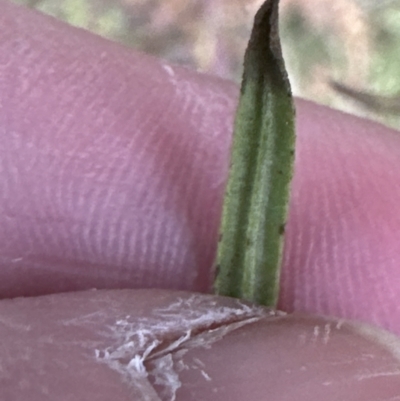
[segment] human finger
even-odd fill
[[[340,320],[308,316],[287,315],[247,304],[235,299],[181,292],[149,290],[136,290],[112,291],[102,290],[49,295],[40,297],[3,300],[0,304],[0,338],[2,346],[1,359],[1,395],[4,400],[13,399],[35,401],[76,399],[157,401],[224,400],[228,401],[271,399],[278,401],[326,400],[371,401],[395,400],[400,391],[399,368],[399,340],[388,333],[365,326]]]

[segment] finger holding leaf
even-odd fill
[[[194,116],[174,113],[185,108],[204,86],[207,93],[223,95],[225,103],[211,120],[214,130],[222,113],[226,128],[231,114],[225,100],[235,98],[233,86],[137,55],[57,23],[6,5],[9,15],[4,28],[20,60],[31,60],[37,46],[44,46],[41,60],[53,52],[62,62],[55,66],[68,72],[71,86],[80,89],[66,94],[69,101],[75,95],[74,104],[91,105],[69,109],[62,90],[53,97],[58,80],[49,81],[24,77],[24,99],[10,89],[5,103],[15,101],[0,121],[6,127],[3,138],[9,149],[0,148],[8,192],[16,189],[22,195],[13,199],[22,210],[15,232],[9,214],[2,222],[12,235],[3,236],[2,250],[11,251],[16,233],[38,233],[47,240],[43,256],[23,254],[25,260],[15,257],[7,284],[22,297],[0,302],[0,337],[3,351],[0,355],[0,398],[36,401],[70,399],[174,401],[309,400],[390,401],[400,394],[398,338],[379,329],[337,318],[283,313],[254,303],[275,305],[294,152],[294,110],[278,44],[278,1],[267,1],[258,12],[245,63],[245,73],[236,121],[231,170],[221,229],[222,238],[218,255],[220,270],[215,289],[232,297],[200,294],[194,279],[188,292],[175,291],[183,286],[180,275],[207,277],[210,270],[199,272],[196,263],[187,263],[184,271],[177,269],[181,251],[206,259],[194,246],[176,240],[175,248],[167,242],[181,223],[187,228],[188,215],[206,213],[212,202],[204,202],[205,192],[189,186],[199,198],[198,207],[181,217],[191,199],[170,190],[185,187],[184,177],[193,175],[168,171],[168,159],[162,159],[163,170],[151,167],[149,176],[144,163],[164,157],[166,146],[182,142],[171,140],[178,129],[184,131],[187,142],[203,140],[194,127]],[[305,102],[298,102],[300,153],[310,149],[320,166],[327,159],[325,138],[313,136],[326,116],[330,117],[329,129],[336,134],[342,128],[372,132],[367,124]],[[83,249],[86,244],[92,252],[98,246],[121,257],[140,230],[146,232],[145,240],[136,246],[152,250],[152,266],[138,267],[142,249],[127,256],[128,264],[90,265]],[[73,227],[66,250],[78,248],[81,259],[75,264],[70,252],[60,252],[51,266],[39,263],[57,253],[60,227]],[[300,185],[311,176],[304,173],[305,157],[298,163],[294,191],[315,189],[310,185]],[[49,278],[53,272],[78,277],[66,287],[57,287]],[[25,296],[24,285],[40,283],[50,295]],[[24,68],[14,70],[3,62],[10,84],[17,87]],[[97,94],[100,106],[86,93],[94,94],[98,80],[85,80],[87,71],[94,72],[103,84]],[[12,42],[31,17],[35,28],[18,43]],[[214,100],[195,102],[196,117],[208,111]],[[57,219],[65,198],[75,219]],[[42,198],[53,200],[50,219],[40,208]],[[188,155],[188,166],[201,158],[188,146],[180,155]],[[172,269],[165,266],[155,257],[168,249]],[[315,277],[322,286],[324,274],[316,271],[314,276],[302,274],[304,266],[296,267],[308,282]],[[46,105],[45,112],[53,111],[50,119],[41,118],[38,92]],[[214,152],[217,140],[230,142],[229,131],[224,138],[207,138]],[[299,261],[309,249],[303,244],[293,255]],[[49,24],[54,36],[34,36]],[[80,291],[83,282],[106,290]],[[308,204],[303,201],[301,215],[294,215],[294,223],[301,222]],[[297,302],[308,295],[305,285],[295,294]],[[125,287],[110,284],[119,271]],[[136,202],[136,195],[147,208],[123,208]],[[123,103],[127,125],[117,125]],[[152,180],[161,183],[158,195],[153,199]],[[160,124],[153,111],[165,109],[165,117]],[[212,191],[210,183],[223,170],[220,166],[204,188]],[[28,263],[22,282],[18,273],[22,262]],[[69,33],[61,40],[54,42],[54,37],[63,29]],[[66,117],[78,125],[56,125]],[[25,141],[28,137],[29,157],[22,157]],[[317,301],[310,312],[329,313],[333,309],[318,310]],[[286,266],[284,274],[297,277],[297,272]],[[69,35],[73,37],[68,53],[63,54]],[[137,221],[147,212],[145,230]],[[109,285],[101,287],[96,279],[102,275]],[[212,157],[207,155],[200,170],[207,168]],[[89,213],[75,213],[84,203]],[[303,237],[313,230],[303,223]],[[329,170],[312,165],[312,173]],[[96,143],[89,156],[86,152],[88,144]],[[14,168],[20,161],[32,168]],[[163,213],[177,220],[159,220]],[[94,165],[101,168],[101,174],[91,172]],[[204,230],[210,239],[217,230]],[[34,248],[36,237],[31,235],[29,244]],[[42,272],[41,281],[35,279],[34,272]],[[135,136],[134,146],[124,138]],[[126,98],[126,86],[134,89]],[[391,149],[399,149],[393,137]],[[21,111],[25,112],[22,119],[14,118]],[[180,179],[168,182],[169,174]],[[110,164],[114,174],[105,174]],[[137,279],[132,285],[128,272]],[[35,163],[27,163],[32,153]],[[182,162],[172,164],[182,170]],[[1,197],[1,205],[11,206]],[[7,179],[7,172],[18,174]],[[377,168],[373,177],[383,173]],[[102,129],[108,121],[111,129]],[[122,192],[123,204],[117,203]],[[176,281],[166,282],[173,275]]]

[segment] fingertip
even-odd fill
[[[285,241],[284,266],[282,270],[280,308],[289,311],[300,311],[356,319],[378,325],[396,333],[400,332],[399,321],[398,295],[400,291],[400,282],[397,278],[400,259],[398,249],[398,234],[400,227],[400,215],[398,205],[400,190],[397,174],[400,164],[400,138],[397,132],[380,124],[360,118],[302,100],[297,102],[297,128],[298,132],[295,169]]]
[[[0,164],[1,173],[0,182],[0,250],[3,256],[0,260],[0,297],[24,296],[92,288],[160,287],[208,291],[211,283],[210,267],[214,258],[218,221],[229,148],[229,132],[234,108],[236,88],[232,84],[157,60],[25,8],[1,2],[0,23],[2,27],[0,63],[5,66],[2,71]]]
[[[4,325],[0,326],[0,338],[7,353],[2,358],[2,365],[6,372],[12,372],[2,383],[2,394],[11,399],[25,400],[70,399],[130,399],[159,401],[252,400],[268,399],[289,401],[314,400],[391,400],[399,394],[399,340],[392,335],[335,319],[301,315],[287,315],[251,305],[234,299],[182,292],[143,290],[93,291],[2,301],[0,309]]]

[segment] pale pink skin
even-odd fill
[[[0,302],[0,361],[12,375],[0,377],[0,387],[8,390],[8,399],[46,400],[43,388],[48,388],[48,399],[63,400],[73,388],[76,397],[95,397],[94,390],[107,399],[132,400],[131,389],[116,372],[94,360],[82,362],[82,350],[76,345],[75,332],[57,326],[67,316],[78,320],[103,309],[106,302],[116,306],[88,325],[88,337],[96,337],[108,320],[131,312],[134,320],[150,315],[156,304],[169,306],[174,299],[191,295],[156,291],[117,291],[122,288],[132,289],[157,288],[203,292],[210,292],[223,190],[227,175],[233,118],[239,90],[232,83],[186,70],[125,48],[26,9],[0,0],[0,298],[71,292],[67,294]],[[298,99],[296,164],[286,237],[279,308],[286,311],[308,312],[365,321],[400,334],[400,254],[398,247],[400,228],[400,138],[394,130]],[[389,355],[376,341],[365,347],[365,337],[354,334],[355,328],[338,334],[339,346],[333,345],[333,353],[351,361],[347,381],[328,370],[335,364],[316,362],[310,378],[302,379],[302,364],[321,358],[320,352],[300,354],[289,346],[306,331],[310,338],[324,338],[315,327],[325,330],[326,322],[321,318],[286,318],[284,330],[278,329],[266,319],[247,325],[214,345],[206,352],[199,349],[212,382],[195,380],[189,371],[181,379],[184,386],[177,391],[177,400],[212,400],[211,394],[221,400],[258,400],[275,386],[274,400],[390,400],[400,393],[399,362],[395,353]],[[21,342],[37,349],[38,338],[54,338],[58,349],[42,351],[44,377],[38,380],[35,368],[39,356],[21,350]],[[278,378],[270,376],[277,363],[271,361],[271,349],[289,357]],[[247,367],[239,370],[252,378],[239,380],[237,367],[243,363],[243,351],[248,356]],[[358,355],[373,355],[367,374]],[[44,361],[49,360],[63,362],[71,376]],[[320,372],[329,372],[332,383],[321,386]],[[74,292],[90,288],[115,289],[113,292]],[[212,393],[214,383],[226,383],[224,392]],[[284,376],[292,363],[298,375]],[[79,369],[92,371],[94,384]],[[260,338],[261,326],[272,332]],[[337,363],[337,375],[343,374],[343,364]],[[349,356],[349,344],[355,347],[355,356]],[[190,393],[194,379],[200,389]],[[327,349],[322,339],[316,349]],[[216,325],[226,324],[215,316]],[[311,385],[304,391],[304,380]],[[217,304],[228,302],[217,298]]]

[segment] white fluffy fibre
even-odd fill
[[[145,318],[139,318],[127,316],[118,319],[108,327],[108,333],[102,333],[111,340],[111,345],[103,349],[96,349],[95,356],[98,361],[105,364],[122,375],[124,381],[140,393],[140,400],[157,401],[175,401],[176,393],[181,386],[179,373],[186,369],[194,369],[199,371],[201,377],[207,381],[212,381],[212,377],[207,374],[201,361],[197,359],[189,366],[183,363],[182,356],[190,349],[200,347],[207,348],[230,332],[269,315],[273,316],[281,313],[269,311],[259,307],[251,307],[238,301],[235,307],[218,306],[213,297],[205,295],[194,295],[186,299],[180,298],[166,307],[153,310],[152,315]],[[150,382],[154,383],[156,391]]]

